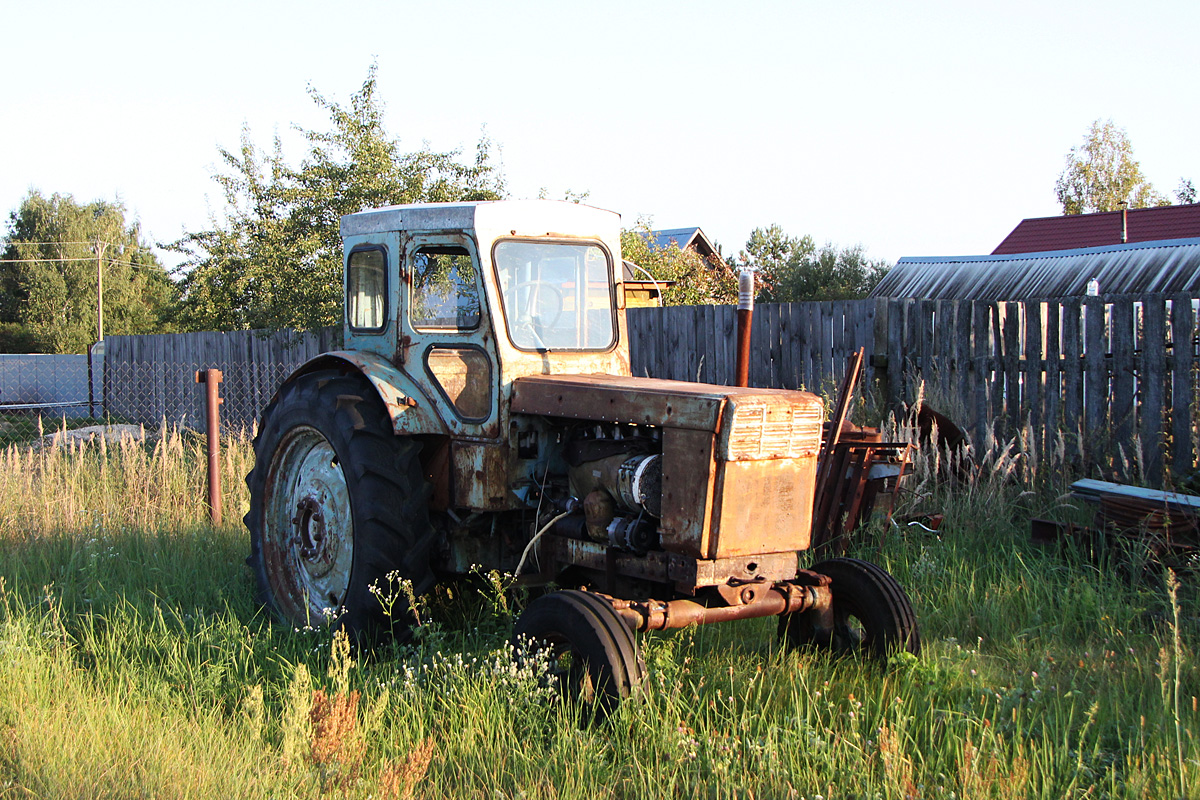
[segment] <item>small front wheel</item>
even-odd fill
[[[828,650],[839,655],[863,654],[873,658],[884,659],[893,652],[904,651],[917,655],[920,649],[920,639],[916,617],[906,593],[897,581],[886,571],[874,564],[854,558],[834,558],[816,564],[811,571],[832,577],[832,614],[824,617],[817,611],[802,612],[781,618],[781,631],[789,647],[812,647]]]
[[[514,644],[518,647],[545,651],[549,657],[549,673],[560,695],[595,705],[600,716],[606,715],[638,689],[645,677],[645,667],[632,632],[609,602],[584,591],[564,590],[542,596],[533,601],[517,621],[514,631]]]

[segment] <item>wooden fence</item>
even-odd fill
[[[979,450],[1013,441],[1031,460],[1064,457],[1082,468],[1158,484],[1168,475],[1177,482],[1196,468],[1200,423],[1196,314],[1197,294],[1094,297],[1025,302],[878,300],[757,305],[753,319],[751,385],[834,392],[850,355],[862,346],[868,354],[866,384],[882,410],[919,396],[963,426]],[[229,425],[250,425],[284,377],[307,358],[340,345],[340,328],[312,332],[249,332],[110,337],[104,361],[106,404],[109,414],[150,424],[202,420],[202,392],[194,382],[194,370],[215,366],[225,372],[223,417]],[[632,367],[635,375],[730,385],[734,381],[736,313],[730,306],[692,306],[628,311]]]
[[[1200,416],[1197,375],[1196,294],[1092,297],[1023,302],[880,300],[758,305],[752,332],[751,385],[827,391],[838,384],[848,356],[861,346],[868,352],[868,381],[889,408],[920,395],[960,424],[980,449],[1012,441],[1033,460],[1057,457],[1125,479],[1143,479],[1158,485],[1168,473],[1177,482],[1195,470]],[[731,307],[630,310],[632,367],[638,375],[732,384],[735,313]]]
[[[753,320],[749,379],[751,386],[836,391],[848,357],[862,347],[871,355],[877,347],[877,314],[887,312],[887,301],[861,300],[756,305]],[[627,316],[630,334],[631,365],[634,375],[729,385],[734,382],[736,359],[736,309],[732,306],[681,306],[677,307],[629,309]],[[870,376],[874,376],[874,367],[868,366]]]

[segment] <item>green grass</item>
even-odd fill
[[[294,631],[269,624],[254,604],[245,533],[238,520],[247,503],[242,478],[251,457],[246,441],[235,442],[223,456],[226,526],[214,530],[205,523],[202,443],[170,433],[155,443],[32,452],[9,448],[0,464],[0,797],[611,797],[784,798],[1171,797],[1200,795],[1196,668],[1197,614],[1194,586],[1184,582],[1175,614],[1162,575],[1152,569],[1133,580],[1117,558],[1040,551],[1028,542],[1031,514],[1070,513],[1057,499],[1062,487],[1012,485],[994,461],[972,486],[952,492],[925,484],[923,506],[947,513],[940,536],[914,532],[862,537],[858,555],[883,564],[907,587],[919,614],[925,646],[920,658],[897,658],[887,667],[779,651],[772,619],[706,627],[642,638],[651,675],[644,695],[599,726],[581,727],[581,709],[546,701],[536,671],[516,666],[506,645],[511,620],[500,597],[483,581],[441,588],[430,602],[431,620],[412,647],[389,646],[356,661],[324,631]]]

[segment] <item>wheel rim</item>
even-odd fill
[[[548,661],[548,676],[560,695],[581,700],[585,703],[591,703],[596,698],[595,685],[585,660],[564,634],[550,633],[541,637],[540,645],[543,649]]]
[[[865,647],[870,637],[866,627],[866,623],[850,610],[835,610],[835,622],[831,634],[830,648],[833,652],[842,655],[850,655],[858,652]]]
[[[279,612],[295,624],[325,625],[344,604],[350,581],[354,544],[348,485],[334,448],[321,432],[309,426],[298,426],[287,433],[274,454],[267,473],[263,509],[263,553],[274,602]]]

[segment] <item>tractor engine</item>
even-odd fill
[[[638,430],[637,426],[597,425],[568,441],[564,449],[564,459],[567,463],[570,496],[582,503],[585,535],[589,540],[640,554],[658,547],[657,531],[662,502],[662,469],[661,438],[654,435],[653,429]]]

